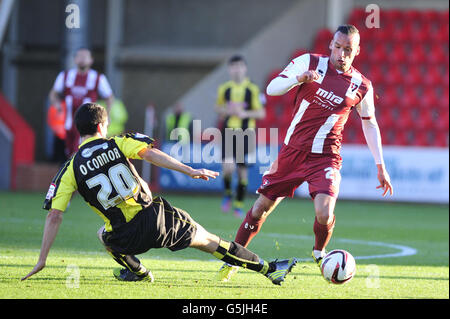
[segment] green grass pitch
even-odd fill
[[[155,283],[124,283],[113,279],[112,269],[118,266],[103,250],[96,237],[96,232],[102,224],[101,219],[88,208],[79,195],[75,196],[64,216],[63,222],[48,259],[46,268],[25,282],[19,280],[32,269],[38,257],[46,213],[41,207],[45,193],[7,193],[0,193],[0,299],[69,298],[89,298],[230,299],[363,299],[449,298],[449,205],[436,205],[338,201],[336,209],[336,225],[333,237],[327,249],[338,248],[348,250],[356,257],[357,271],[355,278],[345,286],[330,285],[322,279],[319,270],[310,257],[313,240],[313,208],[311,200],[291,199],[284,200],[269,218],[248,248],[267,260],[294,256],[302,259],[281,287],[273,285],[269,280],[248,270],[240,270],[229,283],[216,282],[216,274],[222,263],[212,256],[193,249],[188,249],[174,253],[166,249],[152,250],[138,257],[155,275]],[[232,240],[241,221],[230,214],[220,212],[220,196],[183,195],[167,194],[163,196],[173,204],[188,211],[194,219],[210,231],[226,239]],[[246,200],[246,209],[252,204],[254,196]]]

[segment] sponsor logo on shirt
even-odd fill
[[[88,158],[92,156],[93,152],[94,152],[99,149],[101,149],[101,148],[105,150],[108,148],[108,144],[106,143],[102,143],[104,144],[97,145],[90,148],[85,148],[81,153],[81,154],[84,158]]]
[[[327,109],[333,109],[344,101],[344,98],[341,97],[334,94],[334,92],[325,90],[325,89],[320,88],[316,91],[316,95],[314,97],[314,102],[318,104]]]
[[[53,182],[50,186],[46,195],[46,199],[49,200],[52,198],[53,198],[56,187],[56,186]]]

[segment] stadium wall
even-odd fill
[[[244,55],[248,63],[248,72],[250,79],[260,87],[261,91],[265,91],[267,77],[274,68],[282,68],[288,64],[292,53],[299,48],[308,48],[312,46],[312,40],[317,31],[326,25],[327,0],[322,0],[316,1],[297,1],[285,10],[283,15],[266,25],[251,39],[235,51]],[[196,85],[178,100],[193,114],[194,118],[201,120],[204,127],[215,127],[217,115],[213,111],[216,98],[217,88],[222,82],[229,80],[226,65],[226,59],[222,63],[200,81]]]
[[[28,165],[34,163],[35,140],[35,135],[33,130],[17,111],[11,106],[0,92],[0,124],[1,128],[0,132],[1,138],[2,154],[1,156],[2,162],[0,174],[4,175],[1,179],[1,184],[0,189],[16,189],[16,176],[20,165]]]
[[[394,196],[381,197],[382,191],[376,188],[379,184],[377,178],[377,169],[371,153],[366,146],[343,144],[342,149],[343,166],[341,170],[341,180],[339,198],[355,200],[373,200],[397,202],[413,202],[449,204],[449,148],[384,146],[384,156],[394,189]],[[217,171],[221,171],[220,147],[218,147],[216,154],[212,145],[192,144],[182,152],[180,146],[173,143],[165,143],[161,146],[163,151],[196,168],[206,168]],[[200,192],[212,192],[221,193],[223,189],[223,180],[221,176],[216,179],[206,182],[192,179],[181,173],[161,168],[158,175],[159,186],[165,191]],[[255,153],[253,164],[249,168],[249,177],[248,192],[254,195],[260,184],[264,173],[276,157],[278,152],[278,147],[271,149],[267,146],[259,145]],[[305,183],[296,190],[296,196],[305,198],[309,198],[308,185]],[[235,183],[237,178],[233,178]]]
[[[115,65],[121,80],[110,79],[113,84],[118,83],[114,88],[132,116],[127,123],[127,130],[140,131],[144,126],[143,118],[145,107],[151,102],[156,106],[158,118],[162,117],[164,111],[199,81],[209,74],[213,69],[249,40],[264,27],[298,0],[241,0],[218,1],[196,0],[185,1],[175,0],[134,0],[88,1],[90,15],[82,19],[91,19],[88,41],[94,55],[94,69],[106,72],[105,62]],[[66,7],[66,1],[43,0],[36,1],[16,0],[0,57],[2,61],[0,87],[4,94],[36,132],[36,159],[40,161],[47,160],[45,152],[45,112],[48,93],[63,65],[66,54],[64,46]],[[108,10],[112,2],[121,4],[123,8],[115,17],[120,16],[117,23],[122,31],[119,39],[114,39],[118,44],[117,55],[107,55],[106,41],[111,32],[106,28],[116,21],[109,21]]]

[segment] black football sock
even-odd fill
[[[108,252],[113,258],[117,263],[133,272],[134,273],[140,276],[148,274],[148,270],[143,266],[138,258],[132,255],[125,255],[114,252],[112,252],[108,251]]]
[[[264,275],[274,270],[272,265],[262,259],[257,255],[241,245],[233,241],[229,242],[221,239],[219,243],[219,247],[217,249],[213,254],[215,257],[229,264],[234,266],[238,266],[252,270],[264,274]]]
[[[225,196],[229,196],[230,197],[232,196],[231,183],[232,178],[230,174],[230,176],[226,176],[226,174],[223,179],[224,183],[224,190]]]
[[[247,187],[248,181],[242,179],[238,181],[238,183],[236,193],[236,201],[242,203],[244,199]]]

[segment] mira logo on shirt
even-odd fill
[[[329,92],[321,88],[319,88],[316,92],[316,96],[314,97],[324,104],[328,104],[333,107],[343,102],[345,100],[341,97],[336,95],[331,91]]]

